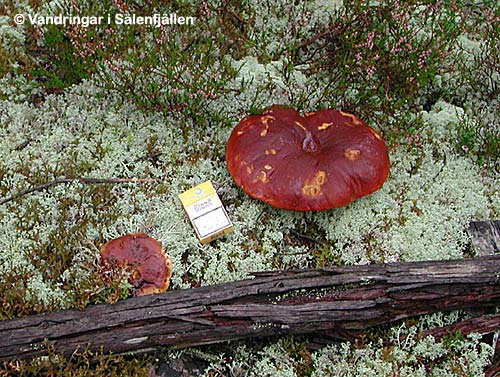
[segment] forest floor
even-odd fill
[[[171,291],[247,278],[255,271],[472,257],[475,253],[466,230],[470,221],[500,218],[500,6],[498,1],[452,2],[400,1],[287,1],[179,0],[166,7],[162,1],[23,0],[0,3],[0,291],[0,320],[48,311],[114,302],[133,295],[125,270],[103,274],[98,251],[106,241],[128,233],[143,232],[160,241],[173,263]],[[493,339],[453,334],[443,340],[418,336],[422,331],[468,318],[464,311],[425,316],[371,332],[358,343],[336,343],[311,351],[306,337],[237,342],[178,351],[164,350],[142,356],[111,356],[83,351],[66,361],[53,349],[49,358],[1,364],[0,374],[93,375],[170,375],[190,369],[190,374],[209,376],[352,376],[481,375],[494,354]],[[225,144],[234,126],[248,114],[257,114],[275,104],[294,108],[303,113],[330,108],[356,114],[381,135],[387,146],[392,167],[383,188],[342,208],[318,212],[297,212],[276,209],[248,197],[233,181],[225,165]],[[177,195],[206,180],[212,181],[234,225],[234,232],[204,246],[198,241]],[[88,183],[80,178],[110,179],[123,178],[129,182]],[[157,24],[141,24],[137,17],[148,17]],[[54,15],[81,17],[58,22]],[[72,182],[49,184],[65,177]]]

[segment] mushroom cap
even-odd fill
[[[390,164],[385,143],[375,131],[354,115],[337,110],[322,110],[302,116],[294,109],[272,108],[262,114],[247,116],[234,128],[226,145],[226,161],[229,172],[237,185],[250,196],[263,201],[277,208],[299,211],[312,211],[325,210],[346,205],[356,199],[374,192],[382,186],[388,175]]]
[[[159,242],[143,233],[135,233],[125,235],[109,241],[103,245],[100,251],[101,261],[105,264],[114,264],[122,266],[126,265],[134,268],[129,280],[134,287],[134,292],[135,296],[139,296],[163,292],[168,289],[172,268],[172,264],[169,258],[163,253],[161,245]]]

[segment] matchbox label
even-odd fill
[[[217,208],[222,207],[222,203],[216,194],[202,199],[187,207],[186,210],[190,218],[194,218],[205,215],[207,213]]]
[[[222,203],[210,181],[207,181],[183,193],[178,195],[201,243],[207,243],[225,234],[232,232],[233,226],[224,208]]]
[[[217,232],[222,228],[232,226],[225,212],[221,206],[197,218],[193,219],[193,223],[195,227],[197,232],[202,238],[206,238],[212,235]]]

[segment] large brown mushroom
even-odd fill
[[[129,279],[134,288],[134,295],[139,296],[163,292],[168,289],[172,268],[172,264],[169,258],[163,253],[161,245],[159,242],[143,233],[134,233],[122,236],[112,240],[103,245],[100,251],[101,261],[104,265],[130,266],[133,271]]]
[[[260,115],[251,115],[244,118],[233,130],[226,146],[226,161],[229,172],[238,186],[251,197],[261,200],[277,208],[300,211],[313,211],[329,209],[346,205],[356,199],[374,192],[382,186],[388,175],[390,163],[385,143],[375,131],[354,115],[336,110],[322,110],[302,116],[294,109],[272,108]]]

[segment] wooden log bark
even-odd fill
[[[483,335],[494,333],[500,330],[500,314],[495,314],[491,315],[482,315],[466,320],[449,325],[424,331],[420,333],[421,338],[430,335],[436,339],[440,339],[451,334],[458,332],[463,336],[466,336],[472,333],[477,333]]]
[[[252,279],[193,289],[167,292],[162,294],[127,299],[112,305],[95,305],[82,310],[68,310],[41,314],[0,322],[0,360],[23,359],[46,354],[47,343],[53,345],[56,351],[71,354],[76,348],[88,345],[90,349],[116,353],[135,351],[142,352],[158,346],[182,347],[214,343],[229,340],[285,334],[298,334],[324,332],[341,334],[347,331],[358,331],[410,317],[434,312],[468,308],[486,308],[500,305],[500,256],[488,256],[479,258],[433,262],[400,263],[290,271],[259,273]]]
[[[497,254],[500,250],[500,220],[489,220],[485,221],[471,221],[468,228],[468,232],[471,236],[472,243],[477,255],[480,256]]]

